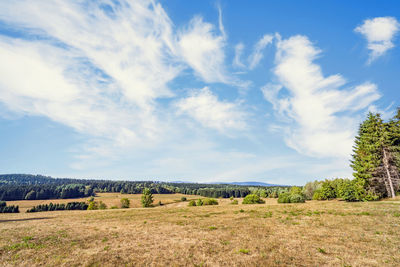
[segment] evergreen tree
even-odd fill
[[[143,191],[142,197],[141,198],[142,206],[145,207],[150,207],[153,202],[153,196],[150,189],[146,188]]]
[[[360,196],[364,194],[366,198],[375,198],[372,193],[379,195],[381,197],[388,196],[393,198],[399,187],[400,148],[400,110],[399,108],[396,115],[393,119],[386,123],[383,122],[379,114],[375,114],[369,113],[367,118],[360,126],[355,142],[353,158],[351,165],[354,171],[354,177],[360,180],[356,183],[363,186],[368,192],[360,192]]]

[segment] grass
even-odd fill
[[[220,199],[218,206],[187,207],[187,202],[174,202],[180,199],[182,195],[163,195],[158,198],[164,203],[171,204],[149,208],[113,209],[89,211],[61,211],[34,213],[0,214],[0,266],[36,266],[40,265],[81,266],[141,266],[145,265],[160,266],[168,265],[179,266],[364,266],[400,266],[400,256],[398,252],[400,245],[400,220],[397,216],[400,206],[400,201],[385,201],[366,203],[349,203],[337,201],[314,201],[298,204],[277,204],[275,199],[266,199],[266,204],[247,205],[239,207],[230,204],[230,199]],[[111,194],[99,195],[105,203],[118,202],[122,195]],[[140,201],[140,195],[130,195],[131,200]]]
[[[108,209],[115,208],[121,208],[121,202],[120,202],[122,198],[128,198],[130,201],[130,208],[137,208],[142,207],[141,200],[141,194],[131,194],[109,193],[97,193],[94,201],[101,201],[106,204]],[[51,202],[54,204],[59,203],[66,203],[75,201],[80,202],[84,202],[88,200],[88,198],[79,198],[75,199],[63,199],[41,200],[29,200],[11,201],[7,201],[7,205],[18,205],[21,212],[26,212],[26,210],[38,205],[47,204]],[[192,195],[176,194],[153,194],[154,201],[153,204],[157,206],[160,200],[163,205],[179,202],[181,202],[181,198],[184,196],[189,200],[194,199],[196,200],[203,197],[196,196]],[[182,205],[184,206],[188,204],[187,203]]]

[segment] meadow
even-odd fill
[[[123,195],[115,193],[101,193],[95,200],[104,202],[108,206],[117,205],[121,197],[129,197],[133,208],[84,211],[59,211],[32,213],[25,213],[24,210],[38,204],[68,202],[81,200],[9,201],[7,205],[20,205],[21,214],[0,214],[0,266],[37,266],[42,265],[83,266],[248,266],[400,266],[400,199],[374,202],[312,201],[296,204],[278,204],[276,199],[266,199],[266,204],[243,205],[239,199],[239,205],[231,205],[230,199],[219,199],[219,206],[188,207],[188,202],[180,202],[181,194],[155,195],[155,205],[161,200],[165,205],[148,208],[140,208],[140,195]],[[189,199],[200,197],[184,195]]]

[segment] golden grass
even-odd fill
[[[120,200],[123,198],[128,198],[130,201],[130,207],[135,208],[141,207],[141,194],[131,194],[109,193],[97,193],[94,201],[100,201],[104,202],[109,209],[113,206],[120,208],[121,204]],[[76,199],[63,199],[41,200],[29,200],[11,201],[7,201],[7,205],[19,205],[20,212],[24,212],[34,206],[45,204],[49,204],[51,202],[54,204],[59,203],[78,202],[85,202],[90,198],[78,198]],[[154,205],[158,205],[160,200],[163,204],[168,204],[175,203],[180,200],[183,196],[189,199],[197,199],[200,197],[198,196],[179,194],[153,194],[154,201]]]
[[[277,204],[275,199],[266,199],[266,204],[256,205],[230,205],[228,199],[222,199],[219,206],[187,207],[187,203],[177,203],[148,209],[139,208],[112,210],[80,211],[65,211],[11,214],[0,214],[0,265],[23,266],[50,265],[75,266],[251,266],[400,266],[400,201],[361,203],[348,203],[336,201],[312,201],[302,204]],[[109,196],[110,202],[114,201],[110,195],[99,196],[105,199]],[[181,199],[176,194],[168,199]],[[140,195],[131,197],[138,200]]]

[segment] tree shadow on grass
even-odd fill
[[[17,219],[1,220],[0,219],[0,223],[7,222],[11,222],[24,221],[37,220],[41,220],[50,219],[53,217],[38,217],[36,218],[29,218]]]

